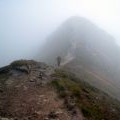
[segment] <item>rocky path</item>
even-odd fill
[[[49,83],[52,79],[50,76],[53,72],[54,70],[50,67],[39,67],[33,66],[31,69],[29,74],[19,73],[21,74],[17,74],[15,73],[20,71],[13,72],[7,79],[4,84],[5,85],[3,90],[4,91],[0,93],[0,116],[1,116],[0,120],[82,120],[82,116],[80,115],[72,116],[66,109],[64,104],[64,100],[59,99],[57,94],[54,89]],[[40,74],[42,73],[42,79],[40,75]]]

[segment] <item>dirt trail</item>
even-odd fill
[[[43,69],[37,68],[31,69],[30,73],[28,74],[12,75],[6,80],[5,84],[5,88],[2,94],[0,94],[0,116],[1,116],[0,120],[4,120],[3,118],[12,118],[7,120],[82,120],[82,115],[72,116],[66,109],[64,103],[64,101],[58,98],[58,96],[53,87],[49,85],[49,82],[52,80],[50,76],[53,72],[53,69],[48,67],[48,68]],[[39,76],[39,75],[42,71],[42,75],[43,73],[42,80]]]

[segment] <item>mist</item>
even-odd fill
[[[47,119],[72,120],[120,120],[120,43],[120,0],[0,0],[0,120],[43,120]]]
[[[65,21],[69,18],[73,16],[77,16],[86,18],[101,28],[106,31],[114,37],[118,46],[120,43],[120,12],[119,14],[120,9],[120,7],[119,9],[120,4],[119,0],[103,0],[99,1],[93,0],[89,1],[89,0],[49,0],[51,1],[46,0],[42,1],[43,0],[22,0],[18,1],[14,0],[1,0],[0,3],[0,57],[0,67],[8,64],[14,60],[19,59],[34,59],[39,52],[40,49],[44,44],[49,36]]]

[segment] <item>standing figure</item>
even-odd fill
[[[58,68],[60,66],[61,62],[61,57],[59,55],[57,58],[57,62]]]

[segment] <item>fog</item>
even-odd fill
[[[109,33],[115,38],[118,45],[120,44],[120,12],[119,14],[120,8],[119,9],[120,4],[120,0],[66,0],[0,0],[0,66],[3,66],[8,64],[12,61],[18,59],[33,59],[35,55],[35,54],[39,52],[41,46],[45,43],[48,36],[54,31],[65,21],[72,16],[77,16],[84,17],[88,19],[98,26],[100,27]]]

